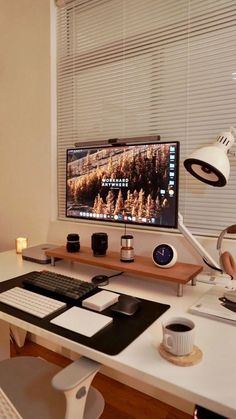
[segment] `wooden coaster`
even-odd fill
[[[161,356],[170,362],[176,365],[181,366],[191,366],[196,364],[201,361],[203,355],[202,351],[198,347],[194,345],[193,350],[189,355],[180,356],[176,356],[166,351],[162,343],[159,347],[159,352]]]

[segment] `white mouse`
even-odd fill
[[[236,303],[236,289],[232,289],[234,290],[225,291],[224,293],[224,297],[228,300],[234,303]]]

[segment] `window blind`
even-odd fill
[[[231,176],[227,187],[217,189],[203,184],[193,178],[185,171],[182,161],[195,149],[213,142],[221,131],[236,125],[236,3],[229,0],[108,0],[58,0],[57,27],[57,119],[58,157],[58,218],[65,219],[65,163],[66,149],[79,142],[143,136],[148,135],[160,135],[163,141],[180,141],[180,177],[179,206],[184,218],[184,222],[195,233],[210,235],[218,234],[225,227],[236,222],[236,199],[234,198],[236,182],[236,158],[231,158]]]

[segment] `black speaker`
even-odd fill
[[[106,251],[108,247],[108,236],[107,234],[102,232],[97,232],[99,233],[93,233],[91,237],[91,247],[93,251],[94,256],[104,256],[106,255]]]

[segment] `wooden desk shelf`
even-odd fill
[[[52,261],[52,265],[55,265],[55,261],[57,258],[101,267],[114,270],[118,270],[144,277],[149,277],[154,279],[167,281],[172,283],[177,284],[177,296],[183,296],[183,285],[189,283],[187,282],[192,281],[192,285],[196,284],[195,277],[202,271],[203,267],[199,265],[190,264],[178,262],[172,267],[166,269],[155,266],[150,257],[138,256],[135,257],[135,261],[131,263],[125,263],[120,261],[118,252],[108,251],[105,257],[94,257],[91,248],[82,247],[79,253],[68,253],[65,246],[61,246],[53,249],[47,250],[46,255],[50,256]]]

